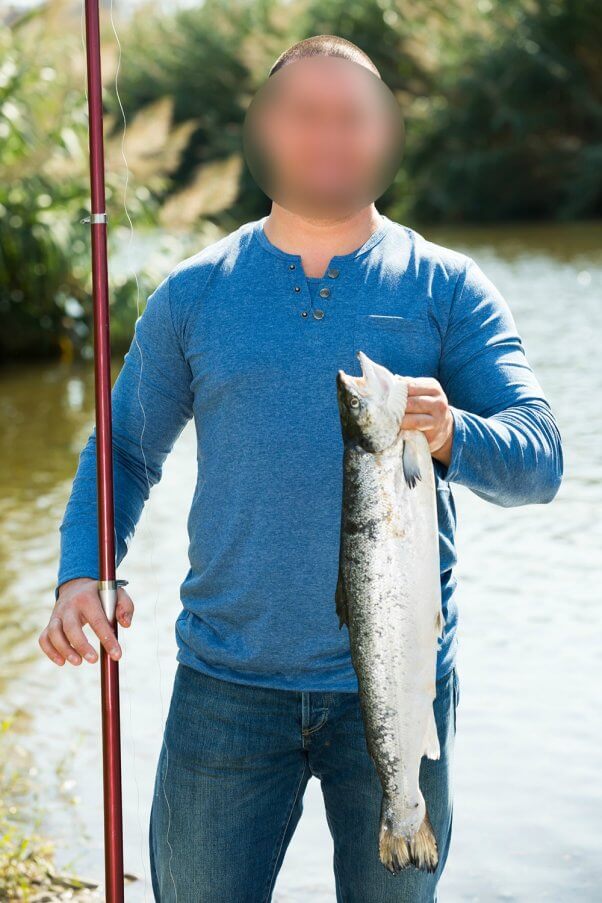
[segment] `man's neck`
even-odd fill
[[[264,231],[267,237],[275,246],[288,253],[300,254],[305,275],[311,277],[321,277],[333,256],[348,254],[360,248],[383,223],[382,217],[373,204],[353,214],[336,219],[321,220],[299,216],[273,202],[271,211],[264,224]]]

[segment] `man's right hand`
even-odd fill
[[[84,633],[83,626],[88,623],[106,651],[115,661],[121,657],[121,649],[111,625],[106,616],[98,591],[98,581],[87,577],[68,580],[59,587],[59,594],[48,623],[40,635],[38,641],[42,650],[52,661],[61,666],[68,660],[74,665],[80,665],[83,659],[91,663],[96,662],[98,655]],[[119,624],[124,627],[130,626],[134,610],[133,602],[123,587],[119,587],[117,594],[116,617]]]

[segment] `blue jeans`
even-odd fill
[[[378,858],[378,833],[382,792],[374,764],[367,751],[358,693],[294,692],[240,684],[213,678],[178,662],[156,779],[150,819],[149,839],[153,892],[159,903],[269,903],[279,869],[302,812],[304,790],[312,774],[320,780],[333,844],[337,903],[437,903],[437,884],[447,859],[452,825],[452,764],[459,686],[456,668],[438,681],[434,708],[441,749],[440,760],[421,759],[420,782],[439,847],[439,865],[433,874],[410,867],[393,876]]]

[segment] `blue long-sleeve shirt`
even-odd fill
[[[117,566],[125,556],[150,489],[161,477],[163,463],[186,423],[194,417],[197,435],[198,478],[188,519],[190,567],[180,587],[182,610],[176,621],[177,660],[219,678],[285,689],[325,691],[357,691],[347,629],[339,630],[335,606],[342,494],[342,441],[334,380],[338,368],[359,375],[358,349],[398,374],[437,377],[447,395],[455,424],[449,467],[433,459],[437,487],[444,628],[437,659],[437,678],[446,674],[454,664],[457,647],[455,504],[450,484],[461,484],[497,506],[550,503],[559,489],[563,468],[561,437],[554,415],[530,366],[507,302],[471,257],[426,240],[420,233],[382,216],[382,224],[356,252],[334,256],[322,278],[305,278],[300,257],[275,247],[262,229],[265,217],[247,224],[178,264],[150,295],[112,392]],[[61,548],[57,586],[74,577],[98,578],[95,429],[83,449],[60,530]]]

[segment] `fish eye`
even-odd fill
[[[355,396],[351,396],[349,400],[349,406],[354,408],[359,406],[359,399]]]

